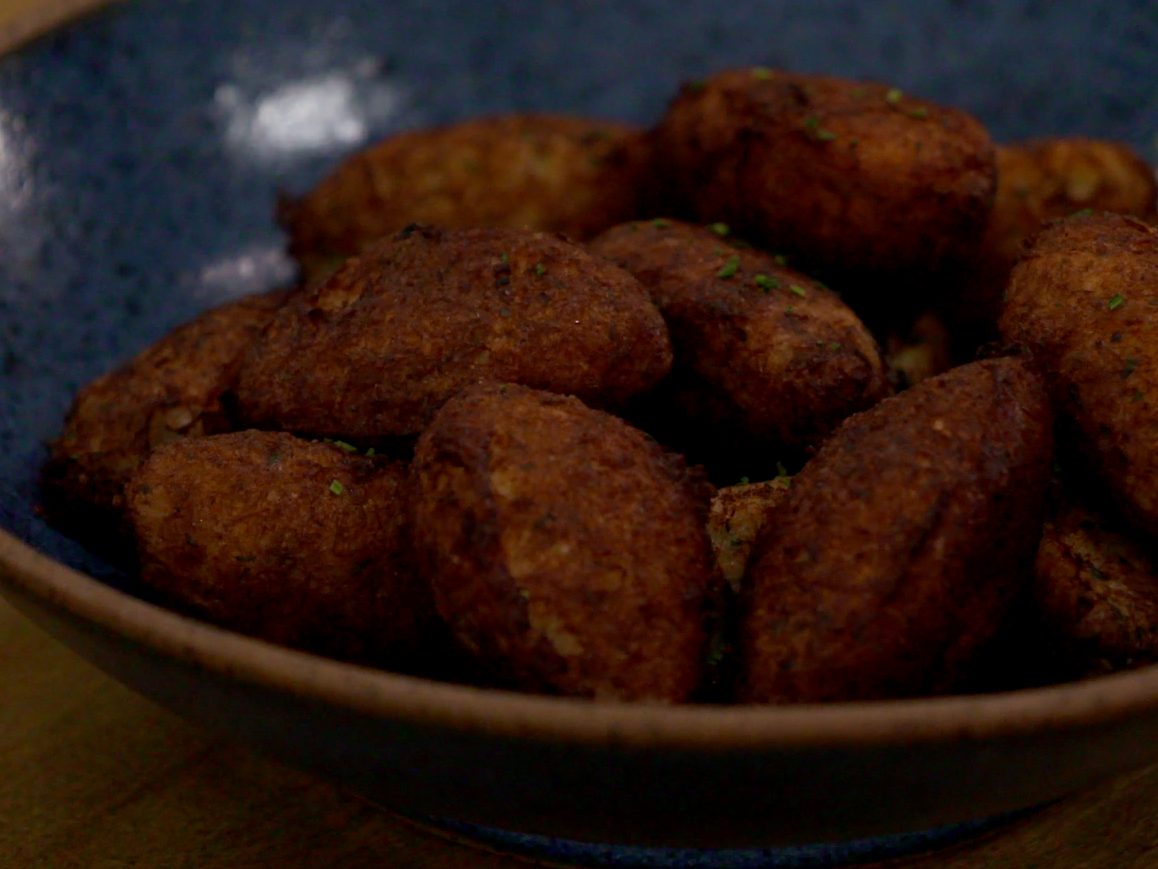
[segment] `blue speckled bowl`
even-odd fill
[[[134,597],[134,581],[46,526],[35,514],[37,469],[75,389],[200,310],[226,298],[284,282],[293,275],[271,213],[278,190],[302,191],[342,154],[394,129],[496,111],[541,109],[651,121],[681,80],[743,61],[886,79],[907,90],[961,105],[985,120],[997,138],[1082,133],[1124,139],[1146,153],[1158,121],[1158,92],[1153,87],[1158,14],[1145,4],[1058,2],[713,2],[370,2],[366,0],[153,0],[115,9],[56,32],[0,61],[0,586],[15,603],[114,676],[183,714],[344,782],[410,814],[456,819],[454,828],[515,848],[611,865],[818,866],[923,848],[979,829],[969,826],[910,833],[1029,807],[1158,757],[1158,672],[1150,670],[1069,686],[995,696],[783,709],[666,709],[543,698],[441,685],[343,665],[267,645],[167,613]],[[794,849],[686,851],[587,846],[543,836],[636,845],[723,848],[843,841]],[[904,831],[905,838],[859,839]]]

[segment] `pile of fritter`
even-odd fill
[[[308,193],[277,208],[302,272],[298,286],[232,302],[202,315],[79,392],[43,471],[44,508],[58,527],[134,565],[158,602],[231,630],[338,659],[451,681],[600,700],[769,703],[854,701],[1001,689],[1092,676],[1158,661],[1158,277],[1155,174],[1124,145],[1086,138],[996,145],[971,115],[880,85],[748,66],[686,83],[651,129],[579,118],[514,114],[399,134],[353,155]]]

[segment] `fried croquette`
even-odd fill
[[[740,698],[747,702],[814,702],[903,697],[949,691],[997,627],[1029,573],[1041,530],[1042,510],[1052,457],[1052,416],[1044,384],[1023,360],[1010,357],[971,363],[930,379],[847,420],[794,479],[790,491],[760,535],[742,589]]]
[[[899,388],[906,388],[929,378],[947,372],[953,365],[953,337],[942,319],[936,312],[926,311],[904,329],[891,332],[884,339],[885,365],[895,373]]]
[[[720,488],[711,501],[708,523],[708,531],[716,564],[724,580],[738,593],[753,544],[774,508],[782,502],[790,487],[791,477],[781,476],[769,480],[752,483],[748,482]]]
[[[124,524],[124,485],[152,450],[175,440],[230,431],[233,426],[221,397],[232,384],[240,358],[289,295],[284,290],[242,298],[213,309],[180,326],[112,372],[100,377],[79,391],[65,419],[63,433],[50,444],[50,457],[42,472],[43,501],[50,520],[62,529],[113,553],[132,538]]]
[[[616,223],[642,215],[651,155],[644,131],[622,123],[552,115],[508,115],[475,119],[448,126],[404,132],[381,141],[349,157],[300,200],[283,202],[279,216],[290,235],[290,254],[300,261],[307,283],[319,279],[375,241],[416,222],[461,229],[488,226],[561,232],[581,241]]]
[[[630,274],[556,236],[509,229],[444,230],[413,226],[375,245],[318,286],[301,294],[281,311],[242,363],[236,394],[239,413],[251,426],[362,441],[418,435],[445,400],[466,385],[486,379],[511,381],[576,396],[595,406],[615,408],[659,382],[671,366],[671,349],[666,327],[646,292]]]
[[[828,288],[759,251],[726,243],[727,227],[708,228],[662,219],[620,225],[593,239],[588,248],[629,270],[651,293],[669,328],[676,362],[668,388],[680,396],[673,427],[686,433],[698,427],[708,443],[693,453],[741,452],[753,462],[816,445],[848,415],[871,406],[890,390],[876,342],[857,316]],[[687,450],[685,441],[674,444]]]
[[[668,180],[663,195],[678,214],[700,222],[723,221],[754,243],[798,256],[803,270],[817,274],[924,274],[974,252],[992,204],[996,182],[994,147],[984,127],[965,112],[913,97],[885,85],[752,67],[725,71],[683,86],[655,130],[656,177]],[[847,291],[861,290],[854,281]]]
[[[995,200],[977,256],[959,267],[960,287],[949,303],[955,329],[967,330],[975,343],[995,339],[1003,295],[1011,272],[1027,239],[1047,221],[1066,218],[1085,209],[1128,214],[1152,222],[1158,202],[1158,187],[1153,170],[1131,149],[1122,143],[1084,138],[1065,139],[1041,139],[996,146],[998,180]]]
[[[1055,517],[1046,522],[1034,566],[1034,603],[1048,655],[1068,679],[1094,676],[1158,662],[1158,575],[1151,554],[1134,539],[1132,530],[1123,523],[1106,519],[1101,513],[1068,500],[1060,506]]]
[[[429,585],[413,570],[409,540],[409,469],[403,464],[357,454],[349,445],[304,441],[286,433],[243,431],[181,442],[159,448],[146,461],[127,488],[128,507],[136,535],[143,582],[169,604],[218,625],[275,643],[343,659],[414,671],[423,665],[422,651],[436,621]]]
[[[705,527],[710,492],[677,458],[616,417],[588,408],[576,399],[508,384],[484,384],[464,390],[441,409],[418,442],[416,453],[415,542],[421,566],[432,581],[437,608],[459,641],[504,684],[530,691],[609,699],[674,702],[688,699],[701,680],[708,636],[704,622],[712,578],[711,551]]]
[[[1158,230],[1136,218],[1104,213],[1079,216],[1051,224],[1037,235],[1012,273],[999,325],[1004,340],[1025,346],[1052,391],[1062,425],[1064,447],[1088,464],[1118,500],[1121,511],[1148,534],[1158,533]]]

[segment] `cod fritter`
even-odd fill
[[[802,470],[758,539],[743,585],[740,699],[749,702],[820,702],[903,697],[948,691],[963,677],[973,657],[992,636],[1028,576],[1041,530],[1042,509],[1052,456],[1052,417],[1044,384],[1021,359],[1003,358],[968,364],[926,381],[847,420]]]
[[[890,391],[876,342],[857,316],[828,288],[759,251],[726,243],[726,227],[706,228],[663,219],[617,226],[593,240],[588,247],[632,272],[649,291],[668,325],[676,361],[667,391],[676,393],[673,427],[685,434],[676,444],[685,450],[691,425],[708,444],[691,451],[704,462],[708,454],[740,450],[748,458],[754,453],[773,464],[786,451],[797,453],[825,438],[847,415],[869,407]]]
[[[1151,552],[1134,539],[1132,529],[1072,500],[1062,503],[1055,517],[1046,522],[1034,567],[1034,602],[1047,654],[1064,679],[1099,675],[1158,662],[1158,577]]]
[[[1063,444],[1095,473],[1115,496],[1123,513],[1151,535],[1158,531],[1158,230],[1136,218],[1110,214],[1095,214],[1053,223],[1036,236],[1012,274],[1000,323],[1003,338],[1027,347],[1053,393],[1063,427]]]
[[[665,324],[644,290],[630,274],[553,235],[506,229],[445,230],[413,226],[371,247],[322,284],[298,296],[281,311],[245,359],[235,393],[240,414],[251,426],[362,441],[417,435],[447,399],[468,384],[488,379],[510,381],[577,396],[592,405],[615,408],[659,382],[671,366],[671,348]]]
[[[769,480],[752,483],[741,483],[719,489],[711,501],[708,529],[716,564],[723,578],[735,592],[739,591],[753,545],[775,507],[783,501],[791,485],[791,478],[786,475]]]
[[[152,450],[171,441],[230,431],[233,426],[221,398],[232,384],[241,357],[288,296],[285,291],[245,297],[208,311],[177,328],[115,370],[90,383],[78,393],[65,419],[63,433],[50,444],[50,458],[42,473],[44,504],[50,519],[61,528],[101,548],[115,551],[129,538],[124,523],[124,485]]]
[[[308,283],[321,277],[378,239],[417,221],[456,229],[487,226],[562,232],[580,241],[618,222],[641,216],[651,159],[644,131],[622,123],[549,115],[511,115],[476,119],[449,126],[405,132],[386,139],[349,157],[302,199],[283,204],[280,216],[291,237],[290,252],[302,265]]]
[[[894,373],[899,389],[907,388],[931,377],[944,373],[953,367],[953,337],[943,320],[936,312],[926,311],[905,328],[891,331],[883,339],[885,364]]]
[[[998,183],[995,201],[977,256],[959,269],[963,283],[950,303],[954,327],[967,330],[974,343],[994,339],[1005,286],[1027,239],[1047,221],[1066,218],[1085,209],[1126,214],[1153,221],[1158,203],[1158,183],[1153,170],[1132,149],[1121,143],[1076,137],[1072,139],[1042,139],[997,146]]]
[[[433,585],[437,608],[457,638],[499,682],[522,690],[610,699],[676,702],[688,699],[701,682],[707,641],[705,621],[712,578],[711,551],[705,527],[709,491],[672,455],[616,417],[586,407],[576,399],[506,384],[471,387],[446,404],[417,442],[416,458],[415,540],[422,567]]]
[[[657,177],[667,181],[662,192],[680,213],[700,222],[723,221],[750,240],[800,257],[800,265],[811,274],[873,273],[891,275],[929,272],[948,261],[955,261],[974,252],[993,200],[996,174],[993,144],[983,126],[965,112],[906,95],[886,85],[757,68],[724,71],[683,87],[655,130]]]
[[[154,451],[126,490],[139,551],[142,581],[169,604],[212,623],[275,643],[343,659],[412,671],[427,663],[423,651],[437,623],[428,583],[412,569],[408,502],[411,486],[407,466],[379,457],[364,457],[345,446],[300,440],[286,433],[243,431],[172,444]]]

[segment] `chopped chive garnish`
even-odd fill
[[[749,484],[750,481],[748,476],[741,476],[740,480],[740,484],[745,485]]]
[[[772,76],[772,71],[766,67],[759,66],[751,68],[750,72],[753,77],[760,80],[769,80]]]
[[[899,103],[903,95],[902,91],[897,88],[890,88],[885,95],[885,101],[892,105]]]
[[[357,452],[357,448],[347,442],[336,440],[332,442],[334,446],[336,446],[346,452]]]
[[[729,278],[736,274],[739,267],[739,256],[732,256],[727,261],[720,269],[717,274],[718,277],[724,279]]]
[[[542,276],[546,270],[542,263],[537,263],[533,266],[533,270],[537,276]]]
[[[781,461],[777,461],[776,465],[777,471],[777,475],[780,477],[785,477],[789,476],[785,466]]]
[[[833,342],[829,344],[829,349],[833,351],[837,351],[842,348],[842,344],[839,342]]]
[[[781,266],[785,266],[787,263],[787,257],[783,254],[776,254],[772,257],[776,263]]]
[[[909,116],[915,119],[924,119],[928,117],[928,110],[924,108],[916,108],[908,112]]]
[[[1126,379],[1137,369],[1139,362],[1137,359],[1127,358],[1121,373],[1122,379]]]
[[[793,284],[789,286],[790,291],[794,294],[800,297],[806,297],[806,290],[798,285]]]
[[[509,256],[507,252],[503,251],[500,256],[501,262],[505,263],[509,262]]]
[[[762,273],[755,276],[754,283],[761,289],[766,292],[773,288],[779,288],[780,286],[779,282],[776,279]]]
[[[332,493],[336,495],[340,495],[344,492],[344,488],[342,484],[337,480],[333,480],[330,485],[329,488]]]
[[[1093,213],[1093,208],[1084,208],[1073,213],[1069,215],[1068,219],[1073,219],[1089,215]]]
[[[1119,294],[1116,294],[1108,300],[1108,308],[1111,310],[1115,310],[1119,308],[1124,304],[1125,300],[1123,296]]]
[[[831,141],[836,139],[836,134],[829,130],[821,129],[816,132],[816,139],[823,141]]]
[[[721,222],[717,222],[709,226],[710,230],[720,236],[726,236],[731,232],[728,224]]]
[[[368,457],[372,457],[376,455],[376,450],[372,446],[366,450],[365,455]]]
[[[666,228],[670,226],[670,222],[663,218],[654,218],[651,222],[654,227],[659,228]]]

